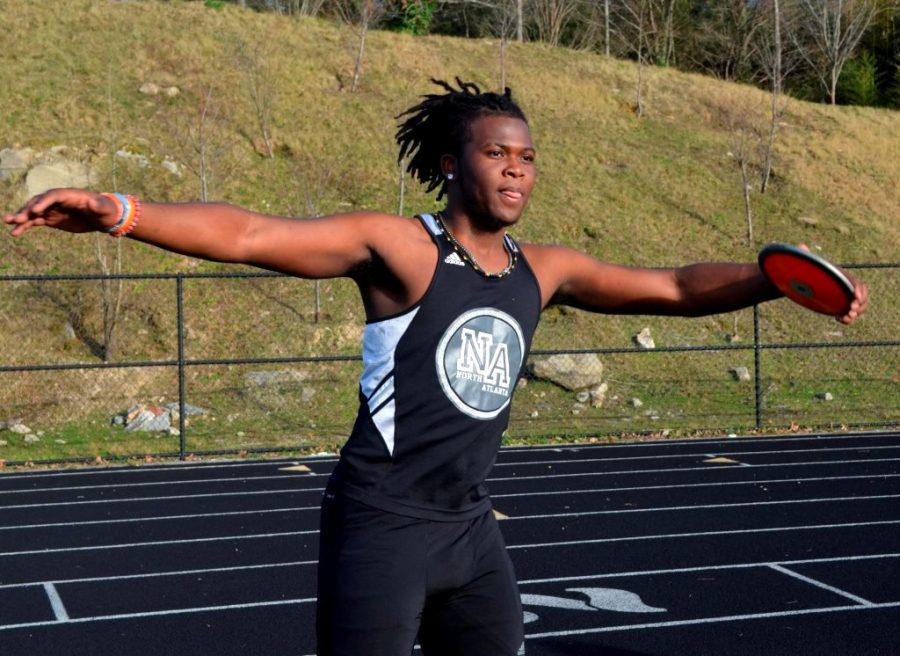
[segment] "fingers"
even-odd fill
[[[849,325],[854,322],[867,311],[868,301],[868,289],[865,283],[852,278],[854,285],[854,298],[847,313],[835,318],[842,324]]]
[[[76,232],[82,232],[97,229],[104,217],[115,212],[115,208],[98,194],[76,189],[54,189],[33,197],[15,213],[3,217],[5,224],[12,225],[11,236],[18,236],[32,227],[46,226]]]
[[[45,214],[48,208],[55,204],[56,190],[53,190],[37,195],[28,200],[17,212],[3,216],[4,222],[15,227],[10,233],[14,236],[18,236],[31,227],[46,224],[45,218]]]

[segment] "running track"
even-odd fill
[[[503,449],[490,481],[496,510],[507,517],[501,522],[518,575],[526,613],[527,655],[544,655],[875,655],[900,653],[900,433],[655,442],[615,445]],[[0,654],[104,655],[306,655],[314,653],[313,631],[318,504],[333,457],[296,460],[224,462],[87,470],[0,473]]]

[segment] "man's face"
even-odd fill
[[[528,202],[536,177],[535,157],[536,153],[527,123],[520,119],[506,116],[483,116],[474,120],[470,126],[471,139],[464,145],[457,172],[465,210],[474,217],[478,216],[504,226],[514,224],[519,218]]]

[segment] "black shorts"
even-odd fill
[[[514,571],[492,511],[472,520],[457,522],[438,522],[395,515],[343,497],[328,494],[323,502],[320,540],[317,618],[317,656],[409,656],[417,639],[425,656],[516,656],[524,653],[522,609]]]

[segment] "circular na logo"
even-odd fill
[[[494,418],[509,404],[524,357],[525,344],[521,328],[516,320],[508,314],[492,308],[476,308],[458,317],[446,330],[439,343],[436,354],[436,365],[438,377],[445,394],[460,411],[471,417],[484,420]]]

